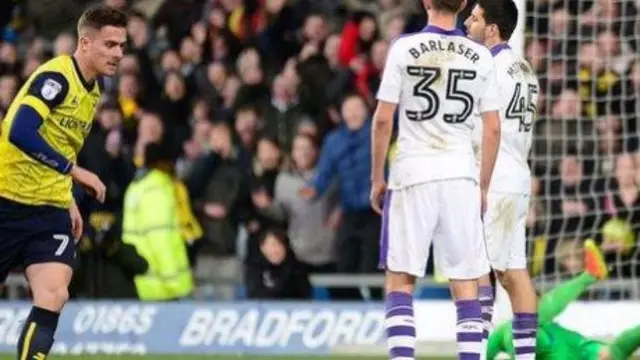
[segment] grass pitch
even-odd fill
[[[126,355],[122,356],[118,355],[99,355],[93,356],[83,355],[79,356],[63,355],[50,355],[47,360],[133,360],[229,360],[387,360],[387,356],[344,356],[340,355],[326,356],[289,356],[285,355],[279,356],[261,356],[239,355],[220,355],[192,356],[184,355],[158,356],[154,355],[138,356]],[[422,360],[455,360],[455,357],[421,357],[417,357]],[[0,355],[0,360],[15,360],[15,355]],[[629,360],[640,360],[640,357],[635,357]]]
[[[285,355],[279,356],[260,356],[238,355],[225,355],[189,356],[185,355],[159,356],[154,355],[138,356],[127,355],[123,356],[117,355],[99,355],[93,356],[83,355],[79,356],[63,355],[49,355],[46,360],[139,360],[223,360],[387,360],[388,358],[384,356],[377,356],[373,357],[365,356],[343,356],[339,355],[333,356],[289,356]],[[423,360],[453,360],[456,358],[450,357],[419,357]],[[15,360],[15,355],[0,355],[0,360]]]

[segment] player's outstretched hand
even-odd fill
[[[370,200],[371,206],[375,212],[381,215],[382,214],[383,200],[385,192],[386,192],[387,186],[386,182],[382,181],[373,181],[371,189]]]
[[[106,192],[106,187],[97,176],[89,171],[78,166],[73,166],[70,174],[74,180],[82,186],[93,196],[101,203],[105,202]]]
[[[72,224],[72,235],[76,242],[77,243],[80,239],[83,233],[83,220],[79,210],[77,204],[73,201],[69,210],[71,220]]]

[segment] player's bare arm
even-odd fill
[[[378,213],[381,214],[382,199],[386,190],[386,185],[384,175],[384,170],[392,132],[393,124],[393,118],[397,105],[386,101],[379,101],[373,118],[372,131],[372,147],[371,151],[372,157],[372,169],[371,178],[372,184],[370,200],[372,208]]]
[[[480,186],[482,194],[482,208],[483,214],[486,209],[486,197],[489,187],[498,152],[500,141],[500,119],[498,111],[490,111],[482,114],[483,122],[482,147],[482,153],[480,175]]]
[[[71,169],[70,174],[74,180],[76,182],[82,186],[86,190],[101,203],[103,203],[105,199],[106,195],[106,186],[102,182],[97,175],[87,170],[76,165],[73,165]]]
[[[72,234],[76,242],[79,241],[83,233],[83,219],[75,200],[72,200],[71,206],[69,210],[72,226]]]

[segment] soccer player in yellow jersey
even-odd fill
[[[22,265],[33,295],[33,306],[22,330],[18,345],[18,360],[45,359],[53,343],[59,315],[68,297],[68,286],[71,279],[74,260],[75,244],[82,234],[82,219],[71,193],[73,180],[82,186],[100,201],[105,201],[105,186],[96,175],[75,165],[76,158],[91,127],[95,109],[101,94],[101,77],[115,74],[126,40],[127,15],[110,7],[99,6],[88,9],[78,21],[78,44],[74,55],[56,57],[39,67],[26,82],[14,99],[3,122],[0,143],[0,281],[4,281],[13,266]]]

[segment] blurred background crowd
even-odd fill
[[[195,293],[199,298],[309,298],[317,295],[309,281],[309,274],[377,273],[380,218],[369,208],[370,118],[390,42],[402,33],[421,31],[427,19],[420,0],[104,0],[108,5],[126,10],[130,15],[128,27],[129,43],[117,77],[109,79],[92,129],[77,163],[98,174],[108,187],[108,199],[103,205],[77,194],[86,222],[86,234],[78,245],[78,263],[73,292],[78,297],[137,297],[133,276],[148,271],[158,264],[123,240],[122,219],[127,217],[125,195],[130,184],[146,176],[149,144],[159,144],[164,151],[153,156],[170,162],[168,174],[174,179],[175,212],[180,228],[175,234],[184,242],[192,273],[200,286]],[[640,257],[637,235],[640,225],[640,157],[638,150],[640,75],[640,0],[528,0],[524,52],[540,76],[541,90],[531,162],[534,177],[531,209],[527,222],[530,244],[531,269],[536,277],[556,279],[582,271],[581,242],[588,237],[597,238],[614,270],[613,277],[639,279]],[[73,53],[76,41],[73,26],[79,14],[94,1],[66,0],[3,1],[1,24],[5,28],[0,49],[0,120],[19,87],[37,66],[53,56]],[[357,298],[359,292],[330,289],[332,298]],[[469,0],[469,7],[458,20],[461,25],[474,2]]]

